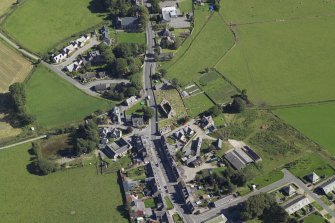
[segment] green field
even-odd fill
[[[221,12],[227,20],[238,24],[242,23],[255,22],[259,22],[274,21],[282,19],[302,19],[315,16],[321,16],[334,15],[335,0],[329,0],[326,1],[322,0],[255,0],[251,1],[239,0],[225,0],[221,8]]]
[[[228,103],[232,100],[231,96],[238,94],[237,90],[220,76],[218,73],[213,71],[200,76],[197,82],[199,85],[216,104],[223,104]]]
[[[96,169],[94,165],[55,173],[50,175],[41,177],[31,174],[27,171],[27,166],[30,162],[30,156],[28,152],[30,148],[30,144],[25,144],[14,148],[0,151],[0,162],[2,165],[0,172],[0,177],[7,180],[2,180],[0,184],[0,194],[1,198],[0,209],[1,222],[51,222],[107,222],[126,223],[129,221],[120,214],[120,210],[122,210],[122,199],[119,187],[116,174],[96,175]]]
[[[179,1],[179,6],[181,11],[185,13],[189,13],[192,12],[192,7],[193,1],[191,0],[183,0]]]
[[[222,19],[218,13],[214,13],[199,35],[197,36],[192,45],[192,46],[173,66],[169,67],[167,77],[170,79],[177,78],[183,86],[184,85],[189,84],[191,80],[198,78],[201,74],[198,72],[203,72],[205,68],[214,66],[218,62],[222,55],[226,52],[232,47],[233,43],[233,36],[228,27],[224,24]]]
[[[8,17],[3,26],[6,32],[20,44],[32,51],[39,54],[44,54],[57,45],[63,40],[70,37],[74,34],[87,29],[102,22],[105,17],[101,3],[97,0],[26,0],[21,6],[17,8],[15,12]]]
[[[304,218],[303,222],[306,223],[325,223],[325,219],[321,216],[319,215],[313,214],[309,216],[305,218]]]
[[[324,100],[335,99],[335,88],[332,86],[335,81],[335,77],[332,71],[335,67],[332,59],[335,54],[332,49],[335,45],[333,40],[335,37],[335,32],[330,31],[335,25],[335,17],[326,17],[306,20],[297,20],[286,22],[257,24],[237,26],[237,34],[239,41],[235,48],[224,58],[216,68],[220,71],[241,89],[247,89],[249,97],[255,104],[259,105],[263,103],[271,105],[278,105],[320,101]],[[320,35],[324,36],[320,41]]]
[[[208,110],[210,108],[215,105],[208,99],[208,97],[203,93],[201,93],[194,96],[188,97],[184,99],[183,99],[189,116],[195,117],[199,115],[201,113]]]
[[[335,119],[333,114],[335,114],[335,103],[325,103],[327,104],[316,105],[312,105],[292,108],[280,109],[274,111],[277,115],[287,122],[291,124],[296,128],[307,136],[314,141],[325,147],[332,155],[335,155],[335,139],[333,134],[335,131]]]
[[[36,116],[37,122],[42,126],[48,128],[58,127],[73,123],[79,122],[86,116],[97,110],[109,108],[110,104],[107,100],[100,99],[89,96],[84,93],[43,66],[38,66],[27,83],[26,87],[27,99],[27,107],[30,114]]]
[[[118,33],[118,40],[119,42],[134,43],[145,44],[146,42],[146,38],[145,33],[135,33],[122,32]]]

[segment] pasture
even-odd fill
[[[64,40],[81,31],[85,30],[98,24],[104,20],[105,16],[104,10],[100,1],[96,0],[27,0],[20,5],[5,21],[3,25],[4,30],[17,42],[24,47],[32,51],[41,55],[46,53]]]
[[[119,32],[118,35],[118,40],[119,42],[134,43],[145,44],[146,42],[146,38],[145,33],[141,32],[142,33],[133,33],[123,32]]]
[[[39,66],[33,73],[26,85],[27,105],[28,112],[36,117],[37,123],[46,128],[60,127],[74,123],[77,123],[83,120],[83,118],[95,111],[100,109],[104,110],[110,107],[112,105],[107,100],[96,98],[87,95],[60,77],[43,66]]]
[[[206,111],[213,106],[214,106],[213,102],[210,100],[208,98],[204,93],[200,93],[193,96],[189,97],[183,99],[185,104],[188,115],[193,117],[197,117],[197,116],[205,111]]]
[[[289,108],[274,110],[275,114],[276,114],[285,121],[289,123],[300,131],[305,135],[314,141],[318,143],[324,147],[333,155],[335,155],[335,139],[333,134],[335,131],[335,120],[334,116],[335,112],[335,103],[324,103],[326,104],[314,105],[310,105],[301,107]]]
[[[237,90],[231,85],[226,81],[225,81],[221,75],[214,71],[211,71],[211,72],[203,74],[204,75],[200,76],[197,82],[200,86],[213,101],[217,104],[226,104],[233,100],[232,99],[231,97],[237,94],[238,94]]]
[[[284,20],[297,19],[301,19],[308,18],[316,16],[323,16],[334,15],[335,0],[329,0],[325,1],[321,0],[258,0],[251,1],[237,0],[225,0],[221,8],[221,12],[228,21],[235,24],[241,24],[255,22],[262,22]]]
[[[193,43],[191,47],[186,52],[173,66],[169,67],[167,77],[170,79],[177,78],[183,86],[187,85],[191,80],[196,79],[200,76],[200,72],[203,72],[205,68],[212,67],[218,62],[222,55],[223,55],[232,47],[234,43],[233,39],[233,35],[226,25],[224,23],[222,19],[218,13],[214,13],[199,35],[195,38]]]
[[[1,181],[0,188],[0,195],[3,201],[0,203],[1,217],[1,221],[6,222],[101,222],[128,223],[127,219],[121,215],[122,210],[122,200],[120,188],[117,182],[117,174],[97,175],[95,165],[90,165],[79,168],[58,172],[45,176],[37,176],[28,172],[31,157],[28,151],[31,147],[31,144],[26,144],[13,148],[0,151],[0,162],[2,165],[0,172],[0,177],[7,180]]]
[[[335,35],[331,28],[335,26],[335,17],[325,17],[302,20],[294,20],[286,22],[263,23],[237,26],[237,34],[239,41],[234,49],[218,64],[217,69],[222,73],[241,89],[247,89],[249,97],[254,104],[259,105],[265,104],[270,105],[281,105],[310,102],[335,99],[335,88],[332,86],[335,81],[335,77],[332,71],[335,70],[335,63],[331,60],[335,54],[332,49],[335,47],[334,39]]]
[[[3,93],[8,91],[10,85],[17,82],[23,82],[26,78],[30,71],[31,71],[32,67],[31,63],[27,60],[20,54],[15,51],[1,41],[0,42],[0,93]]]

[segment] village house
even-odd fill
[[[132,31],[136,30],[138,27],[138,18],[136,17],[121,17],[123,18],[118,17],[117,21],[117,25],[119,29],[127,30]]]
[[[129,97],[129,98],[125,100],[125,104],[128,106],[130,106],[134,105],[137,101],[137,100],[136,96],[133,96]]]
[[[261,161],[261,159],[251,148],[247,146],[243,146],[242,148],[236,148],[228,151],[224,156],[227,161],[237,170],[240,170],[244,168],[249,164],[251,163],[255,163],[259,161]]]
[[[120,125],[122,123],[121,120],[121,112],[120,107],[115,106],[112,110],[111,113],[111,118],[113,123],[116,124]]]
[[[296,194],[296,189],[291,185],[285,187],[284,186],[283,191],[285,195],[290,197]]]
[[[318,187],[326,194],[327,194],[335,190],[335,177],[333,177],[333,178],[329,180]]]
[[[106,155],[114,159],[116,159],[123,156],[127,154],[127,153],[132,147],[130,143],[126,140],[122,138],[119,139],[108,145],[106,147],[104,151]]]
[[[143,116],[133,114],[131,117],[131,120],[132,126],[136,128],[140,128],[144,126],[144,121]]]
[[[99,84],[94,86],[94,90],[99,93],[103,93],[105,91],[109,89],[110,85],[111,84],[104,83]]]
[[[82,60],[78,60],[76,61],[75,61],[64,68],[69,72],[78,71],[82,66],[83,62]]]
[[[78,77],[79,79],[82,83],[87,82],[95,78],[96,78],[96,73],[94,72],[87,72],[83,74],[80,74]]]
[[[183,128],[183,130],[184,132],[187,137],[192,137],[190,136],[194,135],[195,132],[194,131],[190,126],[187,126]]]
[[[186,143],[187,139],[185,135],[184,134],[183,130],[181,130],[174,132],[173,135],[175,138],[175,139],[180,141],[184,143]]]
[[[293,200],[294,201],[289,201],[289,202],[283,205],[283,207],[288,214],[290,215],[294,213],[303,208],[311,203],[307,197],[303,196],[302,196],[298,198]]]
[[[100,31],[102,35],[102,39],[103,43],[109,46],[112,44],[112,38],[111,40],[110,35],[108,27],[104,26]]]
[[[200,119],[199,124],[199,126],[204,129],[206,134],[207,134],[216,130],[216,129],[213,118],[211,117],[213,116],[204,116]]]
[[[306,176],[306,178],[312,183],[317,183],[320,179],[320,177],[314,172],[311,173]]]

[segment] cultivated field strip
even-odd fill
[[[5,43],[0,42],[0,92],[4,92],[8,90],[9,85],[16,82],[20,82],[24,81],[26,77],[29,73],[32,68],[32,64],[19,54],[14,51],[4,44]]]

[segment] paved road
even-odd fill
[[[39,57],[23,49],[17,44],[5,36],[4,34],[0,33],[0,38],[2,39],[14,48],[16,49],[23,54],[28,57],[34,60],[36,60],[40,59]]]
[[[37,140],[42,139],[47,137],[47,135],[41,135],[43,136],[36,137],[31,139],[25,140],[24,141],[9,145],[2,147],[0,147],[0,150],[9,148],[17,146],[23,144],[30,142],[36,141]]]

